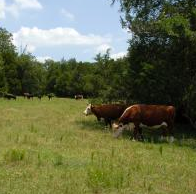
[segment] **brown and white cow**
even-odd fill
[[[34,95],[29,93],[23,93],[24,98],[31,99],[33,100]]]
[[[151,127],[156,127],[160,126],[167,128],[168,131],[171,137],[171,141],[173,141],[173,129],[175,113],[175,109],[173,106],[157,105],[152,105],[136,104],[127,108],[119,119],[117,124],[114,123],[113,125],[114,137],[120,137],[118,136],[122,134],[122,131],[126,128],[129,123],[133,123],[134,125],[134,129],[133,136],[134,134],[134,139],[138,139],[139,135],[143,140],[142,130],[142,127],[146,126]]]
[[[76,95],[73,97],[77,100],[83,99],[83,95]]]
[[[26,98],[27,98],[28,95],[29,97],[29,93],[23,93],[23,97]]]
[[[112,126],[111,122],[114,120],[118,119],[122,114],[124,111],[128,106],[129,105],[121,104],[111,104],[95,105],[89,104],[83,113],[87,116],[90,115],[94,114],[97,118],[98,121],[100,121],[102,117],[104,120],[106,125],[109,124],[111,128]]]

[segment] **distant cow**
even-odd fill
[[[14,99],[16,100],[16,96],[12,94],[8,93],[5,93],[4,96],[4,98],[9,99],[7,100]]]
[[[119,119],[117,124],[113,124],[114,136],[114,137],[118,137],[127,126],[128,123],[133,123],[134,125],[134,139],[138,139],[138,135],[143,139],[142,131],[142,127],[147,126],[151,127],[154,126],[154,127],[158,125],[161,126],[167,127],[169,133],[171,137],[171,141],[173,141],[173,129],[175,113],[175,109],[173,106],[155,105],[143,105],[137,104],[131,106],[127,108]]]
[[[23,97],[28,99],[32,99],[33,100],[34,95],[30,93],[23,93]]]
[[[83,99],[83,95],[75,95],[75,98],[76,100]]]
[[[40,101],[42,97],[42,95],[40,94],[38,94],[37,97]]]
[[[30,94],[28,93],[23,93],[23,97],[26,98],[28,98],[26,97]]]
[[[124,111],[128,106],[124,104],[113,104],[95,105],[89,104],[83,113],[87,116],[93,114],[96,116],[99,122],[102,117],[104,120],[106,125],[109,124],[111,128],[112,127],[111,123],[112,121],[117,119],[121,116]]]
[[[51,100],[54,96],[54,94],[52,93],[47,95],[49,100]]]
[[[34,95],[33,94],[29,94],[27,97],[27,99],[32,99],[33,100]]]

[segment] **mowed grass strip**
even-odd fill
[[[55,98],[50,101],[46,98],[40,101],[38,99],[30,100],[19,98],[16,101],[0,99],[0,188],[1,193],[48,193],[116,193],[139,194],[150,193],[154,194],[169,193],[173,194],[196,193],[196,150],[195,131],[190,134],[185,133],[191,129],[185,128],[182,130],[182,126],[176,126],[176,131],[183,131],[177,134],[178,138],[175,143],[171,144],[166,142],[151,141],[150,132],[146,131],[149,141],[143,142],[132,142],[127,135],[119,139],[113,139],[110,129],[105,129],[103,123],[98,123],[94,116],[85,117],[82,113],[86,106],[87,100],[80,100],[61,98]]]

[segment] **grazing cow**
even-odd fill
[[[28,99],[32,99],[33,100],[34,95],[29,93],[23,93],[23,97]]]
[[[54,96],[54,94],[50,93],[52,94],[49,94],[47,95],[49,100],[51,100]]]
[[[134,134],[134,139],[138,139],[138,134],[143,140],[142,131],[142,127],[146,126],[150,127],[155,126],[153,127],[162,126],[167,127],[169,133],[171,137],[171,141],[173,141],[173,129],[175,113],[175,109],[173,106],[155,105],[143,105],[137,104],[131,106],[127,108],[119,119],[117,124],[113,124],[114,136],[114,137],[118,137],[127,126],[128,123],[133,123],[134,125],[134,129],[133,136]],[[164,136],[165,134],[165,130],[163,134]]]
[[[28,96],[27,94],[27,99],[32,99],[33,100],[34,95],[33,94],[29,94]]]
[[[78,100],[83,99],[83,95],[75,95],[75,99]]]
[[[117,119],[121,116],[124,111],[128,106],[124,104],[111,104],[97,105],[93,105],[89,104],[83,113],[87,116],[93,114],[96,116],[99,122],[102,117],[104,120],[106,125],[109,124],[111,128],[112,127],[111,123],[112,121]]]
[[[38,94],[37,97],[40,101],[42,97],[42,95],[40,94]]]
[[[23,97],[26,98],[27,98],[28,95],[29,97],[29,93],[23,93]]]
[[[12,94],[6,93],[4,94],[4,98],[5,98],[9,100],[11,99],[15,99],[16,101],[16,96]]]

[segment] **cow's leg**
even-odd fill
[[[108,124],[108,120],[106,119],[104,119],[105,124],[105,128],[106,128]]]
[[[174,125],[172,121],[168,123],[168,132],[170,137],[169,140],[171,143],[174,141],[174,133],[173,128],[174,126],[172,125]]]
[[[112,127],[112,121],[110,119],[109,122],[110,130]]]
[[[144,138],[142,132],[142,128],[140,126],[138,129],[139,135],[141,140],[144,141]]]
[[[108,123],[111,129],[112,127],[111,120],[109,119],[104,119],[105,123],[105,127],[107,127]]]
[[[165,126],[161,126],[162,133],[161,136],[160,140],[162,141],[166,140],[167,131],[167,127]]]
[[[134,123],[135,127],[134,128],[133,136],[133,140],[138,140],[138,135],[139,127],[139,123]]]

